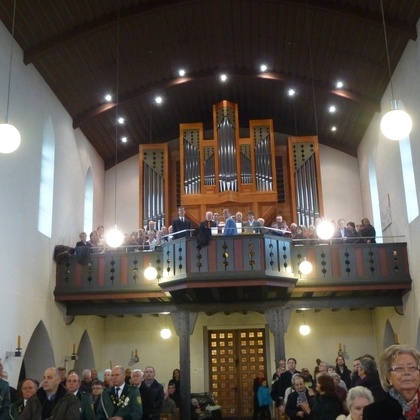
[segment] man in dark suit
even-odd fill
[[[147,366],[144,372],[144,379],[140,387],[140,391],[143,407],[143,415],[142,420],[159,420],[162,407],[164,400],[164,393],[163,386],[155,380],[155,370],[152,366]]]
[[[178,212],[179,216],[180,217],[172,221],[173,235],[173,239],[176,239],[184,237],[189,237],[191,232],[189,231],[191,228],[191,223],[185,216],[185,211],[184,207],[179,207]],[[186,232],[180,232],[182,231],[186,230]],[[176,233],[178,232],[182,233]]]
[[[125,382],[125,369],[121,366],[117,365],[112,369],[111,378],[112,386],[104,390],[101,396],[101,400],[98,406],[96,416],[96,420],[120,419],[139,420],[142,415],[142,406],[138,387],[129,386]]]
[[[75,371],[67,376],[66,383],[66,387],[68,392],[72,393],[79,399],[80,407],[80,420],[94,420],[95,418],[93,403],[93,401],[90,395],[80,390],[81,382],[79,375]]]
[[[282,405],[281,404],[284,399],[285,392],[287,388],[291,386],[291,382],[292,376],[296,373],[302,373],[296,370],[297,362],[295,358],[289,358],[287,361],[288,370],[281,374],[280,379],[279,379],[273,383],[271,393],[271,397],[276,404],[276,406]]]

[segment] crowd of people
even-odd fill
[[[272,378],[270,392],[268,386],[268,381],[263,372],[259,372],[254,381],[254,419],[271,419],[269,408],[272,402],[267,398],[268,392],[275,405],[279,419],[299,420],[305,418],[312,420],[413,420],[420,418],[420,352],[415,348],[404,345],[393,345],[384,350],[378,362],[369,354],[354,359],[352,371],[347,367],[343,356],[339,355],[333,365],[318,359],[312,376],[308,368],[297,369],[297,362],[295,358],[279,361],[277,369]]]
[[[182,402],[180,394],[180,370],[175,368],[166,388],[155,379],[155,369],[150,366],[146,367],[144,372],[140,369],[129,370],[119,365],[104,371],[102,380],[98,378],[98,373],[96,369],[84,369],[81,374],[75,370],[66,371],[65,367],[50,367],[46,369],[40,381],[32,378],[26,378],[20,382],[17,390],[13,389],[4,379],[0,379],[0,419],[25,420],[43,420],[47,419],[68,420],[122,420],[126,419],[135,420],[160,420],[162,415],[169,420],[179,419]],[[3,364],[0,359],[0,376],[4,376]]]
[[[194,229],[191,221],[186,218],[184,207],[178,207],[178,218],[174,219],[169,227],[163,225],[158,229],[155,221],[150,220],[147,227],[124,234],[124,241],[121,248],[127,251],[149,251],[158,250],[165,242],[184,237],[197,236],[204,233],[200,229],[205,229],[202,243],[207,242],[212,235],[221,235],[230,236],[245,233],[267,233],[291,238],[294,245],[314,245],[322,242],[318,237],[316,228],[321,219],[317,219],[314,225],[304,226],[294,222],[289,225],[279,214],[269,228],[263,218],[256,218],[252,210],[248,211],[245,219],[242,212],[231,213],[229,209],[224,209],[221,218],[218,212],[207,211],[204,220]],[[368,219],[364,217],[359,225],[351,221],[346,223],[341,217],[336,223],[334,219],[330,222],[334,227],[334,235],[331,239],[332,243],[375,243],[376,232]],[[91,232],[88,241],[86,232],[81,232],[79,236],[80,240],[76,244],[76,248],[81,247],[91,248],[91,252],[104,252],[107,247],[104,232],[104,228],[101,224],[96,230]]]

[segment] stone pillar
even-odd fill
[[[285,352],[284,335],[287,331],[288,325],[290,321],[291,309],[277,308],[273,308],[265,310],[265,315],[270,331],[274,334],[275,352],[275,358],[276,368],[277,368],[279,360],[286,358]]]
[[[190,400],[191,388],[190,356],[190,337],[193,332],[198,314],[190,312],[183,311],[181,312],[172,312],[171,315],[176,332],[179,337],[180,368],[181,374],[180,379],[181,383],[181,387],[180,391],[182,400],[182,419],[190,420],[191,416],[191,404]]]

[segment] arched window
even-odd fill
[[[85,183],[85,187],[84,192],[85,190],[84,203],[84,230],[88,235],[93,229],[93,180],[91,168],[89,168],[86,175]]]
[[[41,169],[40,184],[39,203],[38,226],[38,231],[51,239],[52,228],[53,208],[54,173],[55,153],[55,137],[51,117],[44,123],[42,149]]]

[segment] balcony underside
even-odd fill
[[[383,306],[402,306],[404,294],[411,290],[411,285],[405,243],[332,245],[293,247],[288,239],[266,235],[242,235],[230,238],[220,237],[214,238],[208,247],[199,248],[194,238],[180,239],[169,243],[159,252],[116,252],[91,255],[87,263],[82,265],[73,256],[57,267],[57,285],[54,293],[56,301],[65,304],[68,315],[134,315],[185,310],[202,312],[263,311],[272,307],[321,309],[360,308],[373,308]],[[158,271],[158,278],[151,282],[143,278],[143,269],[151,263]],[[313,272],[307,276],[299,273],[299,263],[305,259],[313,264]]]

